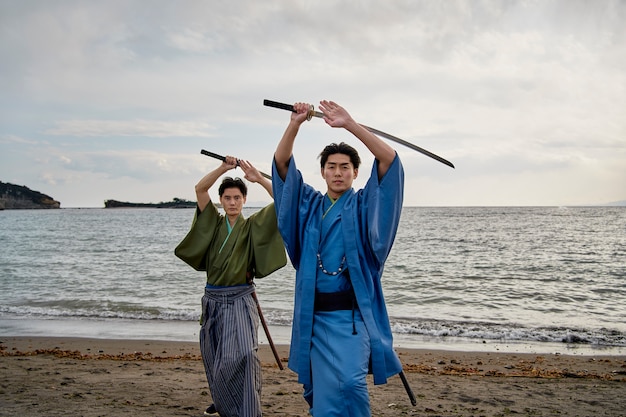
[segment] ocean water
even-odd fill
[[[626,354],[626,207],[405,207],[396,240],[385,267],[384,288],[396,346],[475,350],[504,350],[544,352]],[[42,335],[181,340],[197,340],[200,304],[205,278],[174,256],[173,249],[186,233],[193,218],[193,209],[65,209],[57,210],[0,210],[0,336]],[[294,269],[289,265],[271,276],[257,280],[257,292],[275,343],[289,343],[293,301]],[[248,208],[243,213],[247,216],[258,209]]]

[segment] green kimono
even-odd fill
[[[241,214],[229,235],[226,216],[220,214],[214,204],[209,203],[203,212],[196,210],[191,230],[174,251],[177,256],[196,270],[207,271],[207,284],[214,286],[230,286],[246,284],[249,278],[266,276],[286,265],[286,256],[282,239],[278,231],[274,203],[270,204],[246,219]]]
[[[207,271],[207,283],[202,301],[201,327],[199,335],[201,352],[207,379],[215,407],[222,417],[247,416],[254,417],[262,415],[261,396],[261,368],[258,356],[258,333],[259,314],[254,295],[254,286],[251,282],[253,277],[263,277],[286,265],[286,255],[282,239],[278,231],[276,215],[273,203],[253,214],[246,220],[241,214],[230,231],[227,217],[221,214],[211,202],[203,212],[196,210],[191,230],[174,251],[177,256],[198,271]]]

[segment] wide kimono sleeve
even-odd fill
[[[377,175],[378,161],[374,162],[371,175],[364,189],[363,197],[366,203],[367,214],[360,220],[365,222],[362,226],[368,233],[367,241],[369,245],[377,266],[382,267],[390,252],[397,232],[402,209],[404,189],[404,170],[397,154],[392,163],[383,177],[379,180]]]
[[[278,230],[277,221],[274,203],[272,203],[251,216],[251,242],[254,254],[255,276],[261,278],[270,274],[286,265],[286,256],[282,238]]]
[[[275,159],[272,166],[272,183],[278,226],[292,264],[297,271],[300,267],[300,259],[303,250],[302,246],[305,241],[305,228],[309,223],[309,228],[316,227],[319,222],[308,222],[311,218],[320,214],[318,209],[322,202],[323,196],[311,186],[303,182],[302,176],[296,165],[293,157],[291,157],[284,182],[277,172]]]
[[[208,250],[220,220],[220,216],[216,208],[212,202],[210,202],[202,212],[197,207],[194,217],[191,228],[185,237],[178,245],[175,249],[175,255],[193,268],[198,271],[206,271],[207,259]]]

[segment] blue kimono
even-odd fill
[[[392,334],[382,290],[381,279],[385,261],[391,249],[396,233],[400,217],[403,199],[404,174],[401,162],[397,156],[382,179],[378,180],[378,161],[375,160],[369,180],[364,188],[356,192],[352,189],[348,190],[331,207],[328,202],[329,198],[304,182],[292,156],[284,182],[280,177],[273,162],[273,190],[279,230],[296,273],[295,297],[289,368],[298,374],[298,381],[306,386],[311,384],[311,355],[315,312],[314,307],[314,294],[318,291],[327,292],[341,290],[348,286],[352,287],[364,325],[365,337],[369,337],[369,359],[375,384],[385,384],[388,377],[401,372],[401,364],[393,348]],[[342,278],[344,274],[340,272],[333,283],[323,278],[328,274],[321,274],[320,270],[338,272],[344,270],[349,271],[349,276]]]

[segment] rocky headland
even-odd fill
[[[0,210],[7,209],[59,209],[61,204],[60,202],[47,195],[40,192],[31,190],[27,187],[13,184],[0,182]]]

